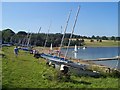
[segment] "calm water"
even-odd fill
[[[78,49],[78,53],[73,53],[74,49],[75,48],[69,48],[68,53],[68,55],[66,56],[79,59],[89,59],[104,58],[108,58],[118,56],[118,49],[119,51],[118,47],[87,47],[86,49],[80,48]],[[110,67],[114,67],[112,68],[116,67],[116,66],[118,62],[117,60],[113,60],[111,61],[96,61],[95,63],[109,66]],[[62,53],[65,53],[66,49],[62,49]]]

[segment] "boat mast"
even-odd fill
[[[61,42],[59,49],[58,57],[59,55],[60,57],[60,53],[62,45],[65,35],[67,28],[70,17],[72,10],[70,10],[67,20],[66,25],[65,27],[63,36]]]
[[[76,15],[74,23],[71,34],[67,48],[64,59],[65,59],[68,53],[68,49],[70,45],[71,39],[74,32],[74,30],[77,20],[80,9],[80,6],[78,6],[78,10]]]
[[[41,30],[41,28],[40,26],[38,33],[39,34]]]
[[[29,31],[27,34],[28,35],[24,37],[22,41],[22,46],[24,46],[28,43],[26,42],[27,40],[29,35]]]
[[[13,41],[13,35],[10,39],[10,43],[13,43],[12,39]]]
[[[61,27],[61,35],[62,33],[62,25]]]
[[[37,34],[37,37],[36,40],[38,37],[41,30],[41,27],[40,27]],[[34,44],[36,45],[37,41],[37,39],[36,41]]]
[[[50,24],[48,31],[45,42],[44,47],[45,50],[46,45],[49,32],[50,31],[51,23]]]
[[[22,44],[21,43],[21,40],[23,39],[19,39],[18,45]]]
[[[29,45],[32,33],[31,33],[28,39],[27,46],[28,48]]]

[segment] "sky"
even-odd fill
[[[85,36],[93,36],[91,35],[100,36],[118,36],[118,3],[116,2],[2,2],[2,30],[9,28],[13,30],[13,31],[17,33],[19,31],[24,31],[28,32],[37,33],[40,27],[41,27],[41,33],[47,33],[50,25],[51,23],[50,32],[51,33],[63,33],[66,23],[69,12],[72,8],[72,11],[69,23],[68,24],[67,33],[71,33],[74,22],[74,21],[79,4],[81,6],[80,11],[76,25],[74,32],[74,34]],[[61,30],[61,26],[63,27]]]

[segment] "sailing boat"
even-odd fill
[[[61,49],[65,35],[67,28],[68,24],[71,14],[72,10],[70,10],[66,23],[66,26],[65,27],[63,36],[61,42],[59,49],[58,57],[59,56],[60,58]]]
[[[23,42],[24,45],[21,45],[24,46],[20,48],[25,51],[30,51],[31,49],[30,45],[31,47],[30,42],[30,41],[32,33],[29,34],[28,32],[27,36],[26,41],[27,39],[27,42]],[[25,39],[24,38],[24,40],[25,40]],[[26,44],[24,44],[24,43],[25,43]]]
[[[70,41],[72,37],[72,35],[74,31],[74,29],[77,21],[77,18],[79,13],[80,7],[79,7],[76,15],[74,24],[72,29],[72,32],[69,40],[69,43],[68,43],[67,50],[66,50],[65,56],[63,60],[61,60],[60,56],[58,57],[56,56],[55,57],[51,55],[43,54],[41,55],[44,58],[48,59],[54,62],[54,61],[57,61],[57,62],[63,61],[64,64],[64,61],[66,62],[67,61],[67,63],[70,62],[69,60],[66,59],[66,57],[68,52],[68,49],[70,44]],[[68,21],[69,21],[70,15],[71,14],[71,10],[68,17],[67,24],[66,24],[65,30],[64,30],[64,34],[62,38],[61,45],[60,45],[60,50],[62,46],[63,41],[66,31],[68,25]],[[46,41],[44,46],[45,48],[45,45],[46,45]],[[47,41],[47,40],[46,40]],[[72,62],[73,63],[73,62]],[[76,66],[77,66],[77,65]]]
[[[64,63],[71,62],[63,58],[60,58],[60,55],[61,49],[65,35],[67,28],[70,17],[71,13],[72,10],[70,10],[66,23],[66,26],[65,27],[63,36],[61,42],[59,49],[59,52],[57,49],[58,53],[58,56],[54,56],[49,54],[46,54],[42,53],[41,56],[42,57],[48,60],[53,62],[61,64],[59,63]],[[47,38],[46,36],[46,39],[44,47],[46,46]],[[48,32],[49,32],[49,31],[48,30]],[[47,34],[47,36],[48,36],[48,35]]]
[[[62,63],[71,67],[79,68],[77,67],[82,68],[84,67],[80,67],[84,65],[79,65],[71,61],[66,59],[67,53],[68,53],[68,49],[70,44],[70,40],[72,37],[72,33],[73,35],[74,30],[77,20],[78,15],[80,8],[81,7],[79,7],[77,12],[75,20],[72,31],[69,41],[67,49],[65,55],[65,57],[63,58],[51,55],[46,54],[42,54],[41,57],[45,58],[50,61],[57,63],[62,64]],[[62,38],[61,45],[60,46],[60,50],[61,48],[64,37],[67,27],[68,23],[70,17],[71,11],[70,11],[69,15],[65,29],[64,34]]]
[[[51,21],[50,24],[48,31],[46,38],[44,45],[44,49],[45,49],[47,42],[48,37],[51,25]]]
[[[27,36],[24,37],[22,41],[21,46],[25,47],[27,43],[29,37],[29,33],[28,31]]]
[[[75,45],[74,52],[75,53],[79,52],[77,50],[77,45]]]
[[[83,49],[84,50],[87,48],[84,46]]]
[[[99,76],[99,72],[90,70],[87,69],[87,64],[83,64],[71,62],[67,62],[69,63],[64,63],[64,65],[66,65],[70,67],[71,69],[74,68],[74,71],[76,67],[77,71],[78,72],[82,75],[86,75],[95,76]],[[64,59],[66,59],[68,52],[68,51],[70,44],[71,40],[74,30],[77,20],[78,15],[80,10],[80,6],[79,5],[78,9],[75,19],[75,20],[72,30],[70,38],[68,44],[67,48]],[[77,46],[75,46],[75,51],[77,51]]]
[[[50,62],[61,65],[61,64],[66,65],[69,67],[71,68],[69,69],[73,69],[74,68],[75,69],[76,68],[80,74],[84,75],[88,75],[93,76],[99,75],[99,73],[95,71],[96,72],[87,69],[86,67],[88,66],[85,64],[75,63],[70,60],[66,59],[67,53],[68,55],[68,50],[70,43],[71,37],[72,39],[72,35],[74,31],[74,30],[77,20],[78,15],[79,13],[80,7],[79,5],[78,9],[75,20],[72,31],[69,41],[65,55],[65,56],[66,57],[62,58],[55,56],[46,54],[42,54],[41,57],[46,58],[46,60],[48,60]]]
[[[53,50],[52,46],[52,42],[51,44],[50,48],[51,52]]]

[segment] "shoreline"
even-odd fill
[[[112,71],[113,70],[115,69],[108,66],[100,64],[95,63],[91,61],[86,61],[81,59],[77,59],[68,57],[66,59],[70,60],[76,63],[85,64],[89,64],[91,66],[87,67],[92,70],[96,70],[97,68],[97,70],[102,72],[106,72],[106,71],[109,67]],[[48,47],[46,48],[43,50],[42,50],[44,53],[48,53],[49,48]],[[41,48],[35,48],[41,53],[41,49],[43,48],[39,47]],[[61,55],[61,57],[64,57],[64,55]],[[70,48],[72,48],[71,46]],[[57,48],[58,48],[58,47],[57,46]]]
[[[97,47],[118,47],[119,49],[120,46],[78,46],[79,48],[88,47],[94,47],[92,48]],[[74,48],[76,46],[69,46],[69,48]],[[67,46],[63,46],[62,48],[67,48]],[[59,48],[57,47],[52,47],[55,48]]]

